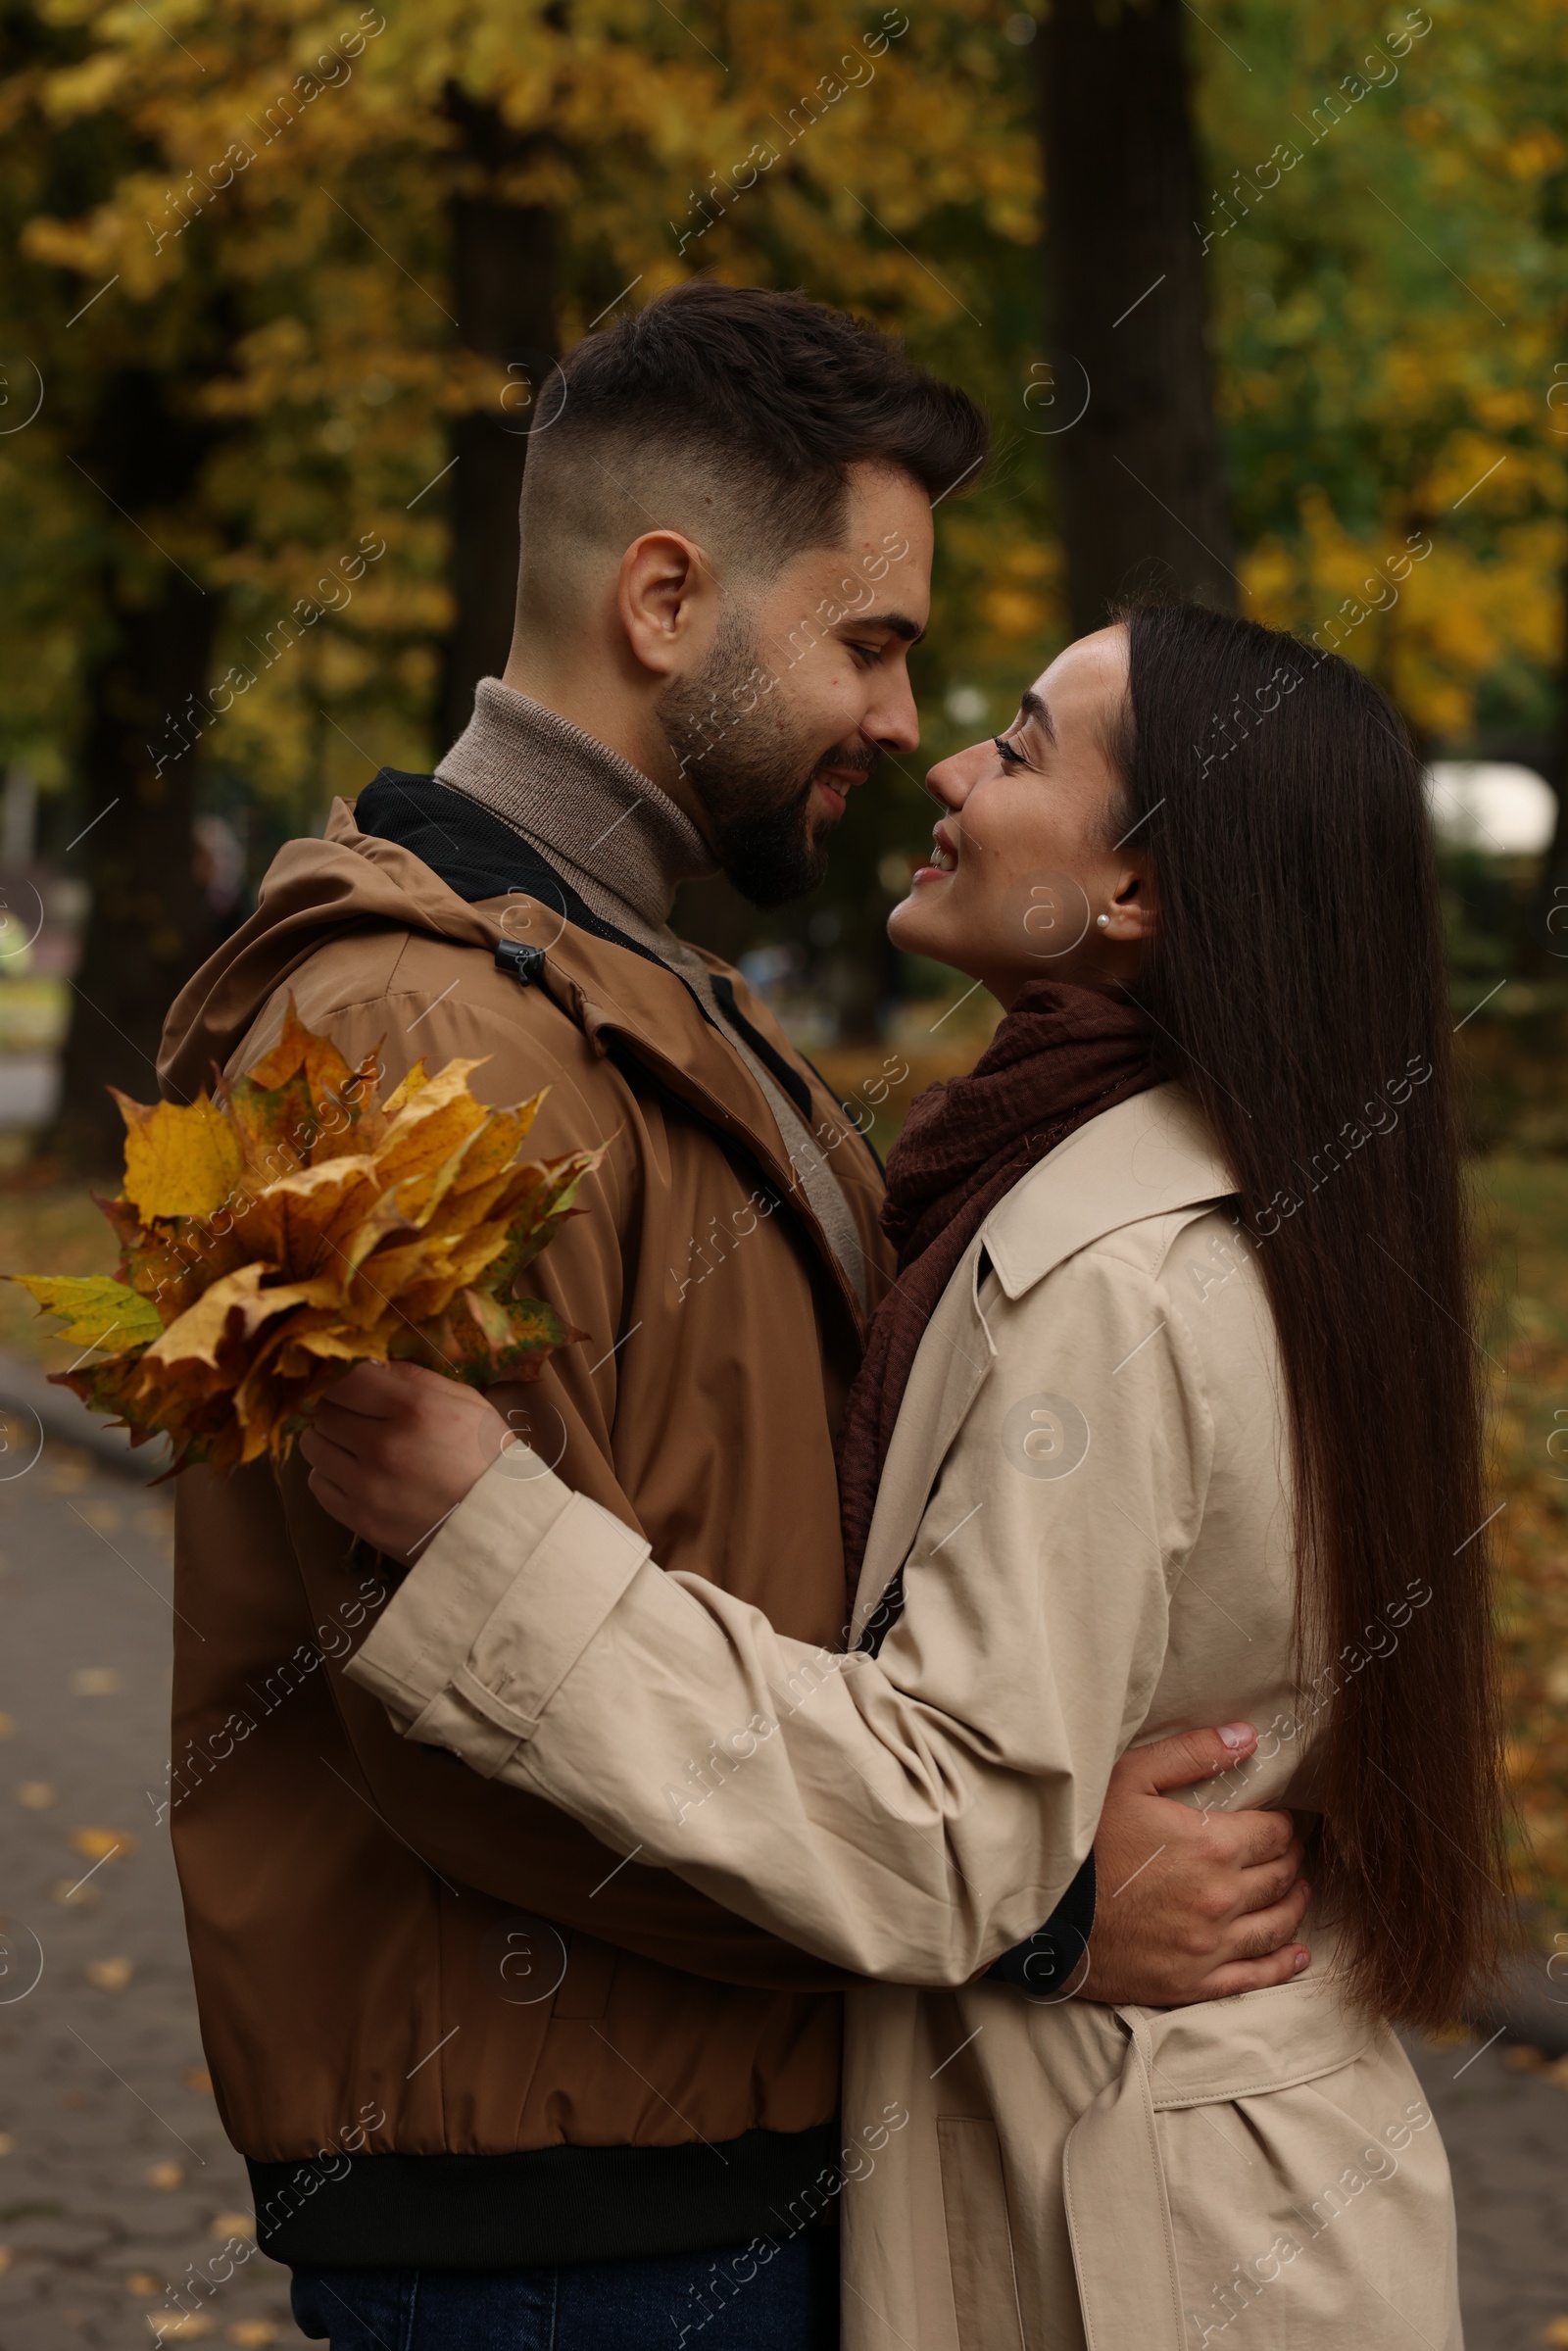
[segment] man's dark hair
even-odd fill
[[[808,547],[836,544],[844,528],[850,467],[866,463],[902,471],[935,500],[976,479],[989,446],[987,419],[966,393],[916,368],[898,342],[864,320],[793,293],[732,287],[698,278],[659,295],[640,313],[577,344],[544,387],[530,443],[523,506],[524,560],[562,555],[566,506],[575,536],[628,538],[657,524],[694,530],[730,563],[762,577]]]

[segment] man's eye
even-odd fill
[[[1028,764],[1025,756],[1013,748],[1004,736],[993,738],[994,746],[1004,762],[1012,764]]]
[[[848,642],[851,651],[865,667],[875,666],[880,658],[880,649],[852,640]]]

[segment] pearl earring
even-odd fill
[[[1098,927],[1103,930],[1109,928],[1109,915],[1106,913],[1102,913],[1097,918]]]

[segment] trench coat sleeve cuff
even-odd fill
[[[381,1698],[399,1732],[420,1743],[450,1747],[483,1777],[494,1777],[530,1740],[549,1702],[651,1553],[648,1542],[537,1464],[538,1475],[518,1473],[524,1456],[514,1452],[492,1466],[472,1488],[411,1571],[344,1672]]]

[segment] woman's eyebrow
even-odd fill
[[[1056,741],[1056,734],[1053,718],[1048,706],[1034,690],[1030,689],[1022,696],[1019,708],[1022,716],[1037,721],[1048,741],[1054,747]]]

